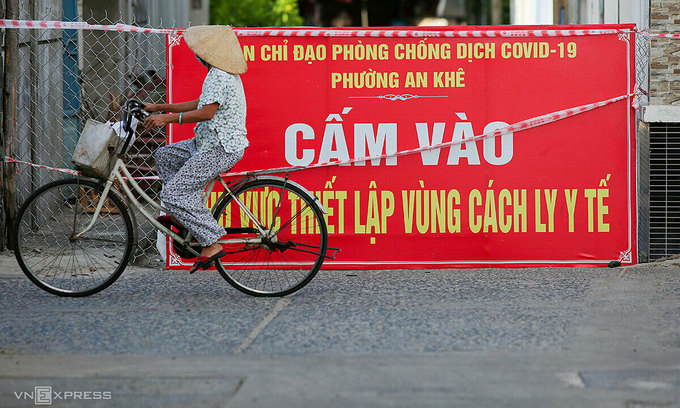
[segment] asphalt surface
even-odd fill
[[[404,407],[427,406],[463,407],[680,407],[680,260],[613,269],[556,268],[364,271],[322,271],[306,288],[286,298],[252,298],[230,287],[217,273],[206,271],[196,274],[152,268],[129,268],[116,283],[101,293],[85,298],[60,298],[41,291],[23,276],[8,253],[0,253],[0,407],[35,406],[35,387],[51,386],[52,406],[155,407]]]

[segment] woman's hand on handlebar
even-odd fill
[[[144,110],[148,112],[157,112],[163,110],[161,104],[152,104],[146,103],[148,104],[145,104]]]
[[[157,128],[163,127],[170,123],[171,123],[172,115],[168,114],[161,114],[157,115],[153,115],[148,117],[144,120],[144,129],[145,133]]]

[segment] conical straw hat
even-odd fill
[[[229,73],[236,74],[244,74],[247,70],[247,65],[240,45],[238,39],[231,26],[215,25],[208,25],[206,26],[197,26],[191,27],[185,30],[184,35],[185,42],[194,53],[209,64]]]

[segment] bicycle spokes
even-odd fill
[[[278,295],[299,289],[317,272],[325,258],[327,246],[327,234],[325,220],[314,196],[282,179],[266,179],[251,181],[234,193],[235,198],[225,200],[217,211],[226,232],[238,232],[225,235],[223,242],[228,255],[223,258],[218,268],[228,281],[246,293],[260,295]]]

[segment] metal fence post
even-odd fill
[[[3,110],[2,136],[0,143],[4,156],[15,157],[17,148],[16,133],[17,98],[18,72],[18,30],[5,30],[4,58]],[[17,192],[16,165],[12,163],[7,163],[3,160],[1,189],[2,187],[2,213],[0,223],[0,250],[4,249],[8,243],[7,237],[10,236],[17,210]],[[19,0],[6,0],[5,19],[19,19]]]
[[[5,30],[0,30],[0,43],[3,47],[0,53],[1,58],[0,59],[0,82],[2,85],[2,98],[0,98],[0,152],[4,152],[4,130],[3,126],[4,122],[4,112],[5,106],[4,102],[5,76],[5,55],[4,51],[5,39]],[[4,235],[5,227],[4,200],[0,198],[0,251],[4,250],[5,233]],[[4,160],[0,160],[0,197],[4,197]],[[0,0],[1,14],[5,19],[6,4],[7,0]]]

